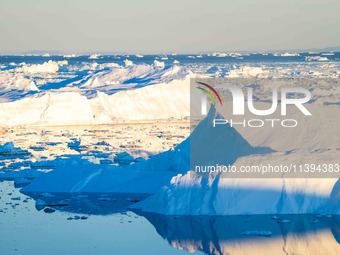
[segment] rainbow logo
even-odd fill
[[[216,90],[210,85],[207,84],[202,82],[196,82],[199,84],[206,87],[212,91],[217,97],[222,107],[222,102],[220,97]],[[212,93],[208,90],[204,88],[198,87],[197,88],[203,91],[211,97],[216,107],[216,101]]]

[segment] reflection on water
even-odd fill
[[[136,225],[133,231],[138,231],[140,235],[145,235],[145,243],[155,239],[156,232],[173,247],[179,250],[172,249],[175,254],[180,250],[184,251],[211,254],[340,254],[340,217],[332,215],[281,215],[277,218],[272,215],[242,216],[169,216],[133,211],[151,227],[147,230]],[[52,208],[57,211],[86,215],[90,215],[90,219],[96,216],[129,213],[127,207],[132,204],[144,199],[148,195],[140,194],[58,194],[27,194],[38,202],[35,208],[39,211],[44,208]],[[138,254],[151,254],[146,247],[144,251],[139,249]],[[108,236],[119,230],[111,229]],[[58,219],[55,213],[50,216]],[[110,218],[106,218],[107,223],[110,224]],[[125,242],[132,242],[129,238]],[[268,233],[264,236],[260,233]],[[152,230],[152,225],[156,231]],[[134,251],[126,252],[130,254]]]
[[[66,212],[75,213],[80,213],[90,215],[108,215],[117,213],[126,212],[128,207],[133,204],[143,200],[149,196],[148,194],[138,194],[116,193],[39,193],[23,193],[26,195],[31,197],[35,200],[39,200],[43,201],[45,205],[36,204],[36,209],[39,210],[43,209],[46,207],[51,207],[57,210]]]
[[[174,247],[181,249],[185,249],[191,252],[199,250],[209,254],[340,254],[339,236],[340,232],[340,216],[302,215],[281,215],[277,218],[270,215],[241,216],[166,216],[145,213],[142,215],[150,221],[154,226],[159,234],[169,242]],[[271,231],[271,237],[259,236],[250,236],[243,234],[248,231]]]

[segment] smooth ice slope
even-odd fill
[[[117,167],[94,164],[76,157],[67,160],[54,170],[38,178],[28,186],[22,190],[26,192],[115,192],[138,193],[154,193],[164,185],[168,185],[172,177],[180,173],[184,173],[190,168],[189,164],[190,154],[190,143],[188,138],[173,149],[159,154],[146,161],[138,162],[128,166]],[[245,141],[232,127],[226,131],[219,128],[217,146],[214,150],[206,146],[203,151],[208,156],[212,156],[218,150],[224,151],[224,155],[226,155],[221,163],[228,164],[234,163],[238,157],[271,150],[267,148],[254,148]],[[192,134],[201,145],[208,140],[213,140],[217,133],[209,127],[210,121],[216,114],[214,108],[211,108],[209,115],[195,130]],[[227,139],[232,139],[233,147],[223,141]],[[207,134],[207,136],[201,136],[201,133]]]
[[[162,153],[146,161],[136,163],[126,167],[100,166],[88,162],[84,160],[78,161],[72,159],[52,172],[42,175],[31,184],[23,189],[24,191],[41,192],[116,192],[139,193],[153,193],[159,190],[156,194],[139,205],[145,211],[173,215],[230,215],[253,214],[292,214],[307,213],[336,214],[340,213],[340,186],[337,178],[322,179],[312,178],[284,178],[294,176],[288,174],[282,178],[215,178],[221,176],[211,175],[208,179],[194,173],[183,174],[189,169],[189,138],[173,150]],[[211,107],[208,117],[200,123],[191,135],[190,140],[196,137],[194,146],[198,146],[206,141],[214,141],[215,148],[207,146],[202,151],[202,158],[206,153],[208,157],[217,157],[221,164],[235,164],[252,165],[256,162],[271,163],[281,160],[285,162],[292,160],[298,163],[304,159],[320,160],[330,158],[339,158],[339,150],[318,150],[313,153],[306,151],[306,155],[298,151],[290,151],[289,153],[277,152],[265,147],[260,148],[251,146],[234,128],[228,127],[212,130],[211,120],[218,115]],[[171,183],[166,187],[160,188],[168,183],[172,177]],[[224,152],[217,155],[216,152]]]
[[[42,175],[27,186],[23,188],[23,192],[110,192],[133,193],[154,193],[163,186],[169,183],[172,177],[179,173],[184,172],[189,168],[189,140],[187,139],[175,148],[157,155],[148,160],[121,167],[106,165],[102,165],[91,163],[89,161],[75,157],[65,160],[54,170],[48,173]]]
[[[202,176],[191,171],[184,175],[180,174],[172,179],[170,185],[159,190],[154,196],[147,199],[139,207],[148,212],[172,215],[231,215],[254,214],[298,214],[307,213],[340,214],[340,183],[338,178],[293,178],[295,177],[308,176],[297,173],[282,173],[276,178],[238,178],[241,176],[234,173],[233,178],[226,178],[230,173],[211,174],[208,178],[202,178]],[[257,129],[246,135],[255,143],[260,140],[263,145],[273,145],[277,151],[263,154],[263,149],[256,152],[241,135],[229,127],[225,128],[226,136],[216,135],[228,145],[224,150],[226,162],[230,163],[231,152],[236,152],[235,162],[231,162],[237,166],[252,166],[258,164],[268,165],[295,164],[334,162],[340,158],[340,151],[336,148],[337,134],[336,129],[339,125],[338,119],[334,119],[327,124],[322,122],[315,122],[321,115],[316,115],[314,120],[306,118],[306,123],[300,118],[300,125],[305,128],[309,123],[315,129],[323,132],[315,133],[312,138],[309,132],[306,136],[301,129],[296,129],[295,132],[301,132],[302,139],[297,139],[286,145],[284,140],[283,145],[279,144],[283,137],[290,139],[296,135],[290,128],[286,132],[282,132],[275,139],[264,139],[270,134]],[[318,148],[316,141],[326,134],[335,141],[326,149],[327,144],[321,143]],[[339,111],[338,107],[328,107],[325,111]],[[231,136],[236,140],[226,139],[231,132],[236,133]],[[208,135],[205,131],[201,136]],[[243,139],[237,138],[236,134]]]

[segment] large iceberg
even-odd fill
[[[165,119],[172,118],[182,118],[189,115],[190,79],[192,74],[188,71],[177,66],[166,68],[144,65],[135,65],[126,67],[116,67],[94,74],[89,75],[74,83],[68,84],[65,88],[54,91],[46,91],[15,101],[1,104],[0,113],[0,126],[31,125],[68,125],[91,124],[106,124],[139,120]],[[36,86],[30,85],[30,90],[36,90]]]
[[[157,155],[148,160],[139,162],[125,166],[99,165],[77,157],[72,157],[63,161],[52,171],[42,175],[27,186],[23,188],[22,192],[95,192],[140,193],[153,194],[161,187],[168,184],[172,177],[180,173],[184,173],[189,167],[189,138],[175,148]]]
[[[79,159],[77,157],[69,159],[54,170],[44,175],[37,179],[30,185],[24,188],[24,191],[45,192],[113,192],[136,193],[155,193],[159,188],[169,184],[170,180],[179,173],[185,173],[190,167],[190,137],[174,148],[154,156],[148,160],[121,167],[100,165],[88,162],[87,160]],[[235,129],[231,128],[225,130],[221,128],[218,133],[210,128],[209,124],[212,118],[217,114],[213,108],[211,108],[210,114],[195,130],[191,136],[200,142],[217,138],[216,142],[219,149],[224,152],[226,163],[234,163],[238,157],[251,154],[258,153],[270,152],[271,150],[267,148],[254,148],[237,133]],[[212,156],[211,148],[207,147],[203,150],[207,156]],[[228,143],[223,142],[230,139],[232,146]],[[202,132],[209,134],[206,136],[201,136]]]
[[[302,214],[309,213],[332,214],[340,214],[340,208],[339,203],[340,185],[338,179],[311,179],[279,178],[219,178],[215,176],[207,178],[191,173],[186,173],[188,174],[175,176],[171,181],[170,186],[164,187],[152,197],[143,202],[143,211],[171,215],[237,215],[260,214]]]
[[[340,214],[340,183],[338,178],[322,178],[325,176],[320,174],[319,178],[300,178],[307,176],[297,172],[282,173],[278,178],[262,178],[258,175],[241,176],[237,174],[217,172],[204,175],[189,170],[186,174],[180,174],[172,179],[170,185],[162,188],[153,196],[133,207],[143,209],[143,211],[170,215],[233,215],[256,214],[302,214],[307,213]],[[199,143],[204,139],[210,140],[218,153],[224,152],[225,156],[219,155],[217,159],[222,157],[225,161],[220,163],[225,165],[232,164],[236,166],[253,166],[260,163],[264,165],[287,164],[294,163],[302,166],[306,161],[315,163],[329,161],[340,158],[340,152],[337,147],[339,143],[336,129],[339,125],[338,121],[328,117],[328,125],[322,111],[338,111],[338,107],[329,107],[319,111],[318,118],[307,119],[300,129],[285,129],[279,131],[280,137],[292,138],[296,136],[295,143],[279,142],[283,139],[274,138],[275,132],[273,128],[264,132],[257,129],[250,129],[243,133],[248,140],[246,140],[234,129],[229,126],[224,127],[224,132],[213,133],[208,131],[214,115],[210,114],[198,127],[204,138],[193,139],[195,132],[191,135],[191,139]],[[328,134],[324,141],[319,140],[324,136],[316,132],[311,140],[310,133],[321,124],[323,128],[323,134]],[[202,156],[194,155],[201,157],[210,152],[209,158],[217,157],[215,152],[212,147],[202,151]],[[269,146],[276,151],[266,148],[252,147],[248,142],[260,146]],[[318,109],[314,108],[312,113],[316,113]],[[220,145],[225,141],[227,146]]]
[[[202,151],[202,157],[222,158],[224,165],[233,164],[252,165],[258,162],[267,163],[280,161],[287,162],[293,161],[298,162],[308,159],[319,160],[340,157],[340,151],[335,148],[311,150],[307,146],[305,153],[297,150],[284,151],[283,147],[277,146],[277,151],[267,147],[254,147],[238,133],[235,128],[228,126],[215,129],[211,128],[212,119],[222,116],[211,107],[208,116],[198,125],[189,138],[172,150],[157,155],[148,160],[123,167],[105,166],[75,161],[68,162],[54,170],[37,178],[33,183],[23,189],[27,192],[112,192],[135,193],[154,193],[156,194],[133,207],[140,208],[145,212],[151,212],[170,215],[231,215],[254,214],[296,214],[307,213],[336,214],[340,213],[340,186],[337,178],[295,178],[300,176],[288,173],[279,178],[243,178],[224,176],[230,173],[211,173],[208,177],[197,173],[189,172],[190,140],[198,145],[207,141],[213,141],[214,147],[205,146]],[[252,142],[256,140],[254,134],[247,134]],[[257,133],[259,137],[262,131],[253,131]],[[330,136],[335,131],[330,129]],[[275,144],[269,140],[268,144]]]

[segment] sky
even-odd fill
[[[173,0],[169,1],[153,0],[59,0],[55,1],[47,0],[0,0],[0,53],[20,53],[38,50],[47,51],[56,51],[64,53],[140,53],[144,54],[173,52],[180,53],[185,53],[245,51],[268,51],[284,49],[304,49],[340,46],[340,0],[334,0]]]

